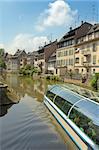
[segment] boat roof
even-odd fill
[[[92,100],[81,95],[70,90],[63,86],[59,85],[54,85],[50,87],[49,90],[56,95],[59,96],[72,104],[72,107],[76,107],[78,111],[82,112],[83,114],[92,120],[95,125],[99,126],[99,103]]]

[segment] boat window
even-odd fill
[[[50,91],[47,91],[46,96],[52,101],[53,101],[55,94]]]
[[[56,106],[58,106],[61,110],[64,104],[65,104],[65,100],[62,98],[58,96],[55,98],[55,102]]]
[[[91,119],[86,116],[76,107],[74,107],[71,112],[69,117],[82,131],[88,136],[98,145],[99,145],[99,126],[95,125]]]
[[[58,106],[67,116],[69,110],[72,105],[72,104],[67,101],[59,96],[58,95],[55,99],[55,103],[57,107]]]
[[[65,103],[62,108],[63,112],[67,115],[68,115],[68,112],[72,105],[70,102],[66,101],[65,102]]]

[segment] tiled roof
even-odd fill
[[[23,52],[26,53],[25,50],[20,50],[18,49],[16,53],[13,55],[17,57],[23,53]]]
[[[59,42],[59,43],[62,42],[66,41],[70,39],[74,39],[72,38],[76,39],[86,35],[92,26],[90,23],[85,22],[83,23],[78,27],[72,30],[71,30],[64,35]]]
[[[88,34],[90,34],[94,32],[99,31],[99,23],[95,24],[94,24],[89,31]]]

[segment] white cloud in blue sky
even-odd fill
[[[14,54],[17,49],[24,49],[28,52],[32,51],[36,51],[37,50],[39,46],[44,46],[45,42],[48,43],[48,40],[46,36],[34,36],[31,34],[23,34],[21,33],[17,35],[9,46],[8,44],[6,48],[9,53]]]
[[[44,44],[45,41],[55,40],[56,38],[59,39],[67,32],[68,32],[70,26],[72,26],[72,28],[74,28],[81,24],[81,20],[89,22],[93,22],[92,7],[93,3],[95,4],[96,11],[97,9],[98,11],[99,1],[95,0],[97,1],[87,0],[89,1],[79,0],[38,0],[9,0],[8,2],[5,0],[4,1],[0,1],[0,26],[1,24],[0,33],[0,47],[4,47],[6,51],[10,53],[14,53],[17,48],[24,49],[26,49],[26,51],[30,51],[37,50],[40,45]],[[97,13],[95,16],[95,21],[99,22],[99,16],[97,20]]]
[[[70,26],[75,19],[75,18],[77,14],[77,10],[72,10],[68,3],[63,0],[56,0],[55,2],[51,3],[49,3],[48,9],[45,9],[43,13],[41,13],[37,23],[36,28],[39,31],[43,31],[43,30],[48,28],[49,27],[64,26],[62,25],[69,26]]]

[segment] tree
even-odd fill
[[[0,68],[5,69],[6,69],[6,65],[2,57],[0,57]]]
[[[0,56],[1,58],[4,54],[4,49],[2,48],[0,48]]]
[[[3,58],[4,54],[4,49],[2,47],[0,50],[0,68],[2,69],[6,69],[6,65]]]

